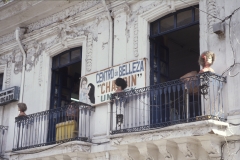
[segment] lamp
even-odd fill
[[[121,127],[121,125],[123,122],[123,114],[117,114],[116,118],[116,122],[119,127]]]

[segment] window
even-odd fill
[[[1,73],[0,74],[0,92],[2,90],[3,84],[3,75],[5,74]]]
[[[62,107],[67,104],[71,102],[74,98],[74,100],[78,100],[79,94],[79,79],[81,76],[81,63],[82,49],[83,48],[79,47],[78,48],[74,48],[70,50],[64,52],[54,57],[53,56],[52,62],[53,60],[52,67],[52,76],[51,103],[50,108],[52,109],[53,108]]]
[[[194,6],[196,7],[193,7],[185,9],[178,11],[175,13],[170,14],[151,23],[151,36],[149,37],[154,37],[162,35],[177,29],[180,29],[184,27],[193,25],[199,23],[199,13],[198,6]]]
[[[184,86],[179,85],[174,87],[174,82],[187,73],[193,71],[199,71],[198,58],[200,54],[199,51],[199,13],[198,9],[191,7],[170,14],[151,23],[150,27],[150,85],[156,85],[156,90],[150,93],[151,100],[150,103],[150,124],[153,124],[164,123],[164,125],[171,120],[176,120],[176,115],[180,119],[182,119],[185,111],[186,102],[185,98],[181,92],[184,91]],[[189,107],[189,115],[200,115],[201,111],[199,107],[201,104],[200,98],[195,95],[190,95],[188,103]],[[183,91],[180,91],[180,87],[183,87]],[[176,105],[178,108],[176,109]]]

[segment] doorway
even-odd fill
[[[150,111],[150,124],[156,124],[168,122],[177,120],[186,119],[185,94],[184,92],[178,93],[169,89],[173,86],[170,81],[178,79],[187,73],[194,71],[199,72],[200,68],[198,64],[198,59],[200,54],[199,49],[199,14],[198,10],[196,6],[177,11],[177,12],[170,14],[151,23],[150,38],[150,85],[157,85],[161,83],[165,83],[165,88],[160,88],[158,92],[151,92]],[[201,113],[200,108],[200,96],[196,97],[195,95],[190,95],[193,96],[188,98],[192,100],[189,104],[192,107],[188,114],[193,117]]]
[[[73,101],[78,101],[79,99],[79,86],[81,74],[81,65],[82,49],[83,48],[79,47],[64,52],[54,57],[53,56],[52,75],[51,96],[50,109],[54,109],[65,106]]]

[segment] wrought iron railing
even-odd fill
[[[4,154],[6,143],[5,139],[6,141],[6,139],[8,128],[7,126],[0,125],[0,158],[1,160],[1,156]]]
[[[192,77],[170,81],[156,85],[113,94],[111,98],[112,100],[111,108],[110,125],[111,134],[141,131],[165,127],[176,124],[192,122],[198,120],[215,119],[220,120],[224,120],[224,112],[222,94],[223,84],[226,83],[226,78],[222,77],[210,72],[206,72]]]
[[[49,110],[29,115],[20,117],[16,117],[15,121],[14,140],[13,147],[13,151],[38,147],[59,143],[62,143],[75,140],[82,141],[90,141],[90,119],[91,115],[94,110],[94,108],[87,104],[79,102],[75,102],[77,103],[72,103],[64,107]]]

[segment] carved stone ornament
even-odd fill
[[[41,43],[40,43],[37,41],[33,41],[33,42],[27,45],[26,48],[27,57],[26,58],[26,71],[30,71],[32,70],[32,66],[33,68],[37,63],[39,60],[39,58],[42,52],[45,48],[45,45]]]
[[[149,143],[143,143],[141,144],[142,143],[136,145],[136,146],[138,149],[140,153],[144,158],[144,159],[149,160],[153,160],[158,159],[158,149],[156,145]]]
[[[209,157],[214,158],[220,158],[221,156],[221,143],[220,141],[213,137],[205,138],[207,137],[199,137],[201,136],[197,137],[199,140],[201,144],[203,149],[208,153]]]
[[[155,143],[158,147],[159,151],[163,156],[165,160],[177,160],[177,157],[178,147],[176,143],[168,141],[169,140],[163,140],[159,141],[154,141],[154,145]]]
[[[158,1],[153,1],[151,4],[147,5],[143,5],[145,4],[140,5],[137,9],[133,11],[129,11],[129,17],[128,19],[126,33],[128,33],[130,29],[132,26],[133,24],[133,52],[135,57],[138,57],[139,53],[138,52],[138,15],[140,15],[152,9],[157,6],[162,5],[163,1],[164,0],[160,0]],[[126,34],[127,38],[129,38],[128,35],[128,34]]]
[[[133,43],[134,47],[133,51],[134,49],[134,56],[136,56],[137,58],[138,54],[138,22],[139,21],[135,20],[134,25],[134,45]]]
[[[207,11],[209,15],[207,16],[208,24],[208,29],[210,34],[213,34],[213,30],[212,26],[215,22],[215,18],[213,16],[217,17],[216,2],[216,0],[207,0],[207,5],[206,3],[207,9]]]
[[[27,31],[28,33],[38,29],[42,28],[59,21],[66,19],[68,17],[74,16],[75,15],[80,12],[85,11],[101,2],[101,1],[90,0],[86,0],[82,2],[68,8],[50,16],[37,22],[33,23],[28,26],[27,25],[28,29]]]
[[[35,1],[36,2],[32,1],[19,1],[19,2],[12,5],[11,8],[12,9],[1,9],[0,12],[0,20],[3,20],[7,18],[17,14],[25,10],[29,7],[33,5],[35,5],[33,4],[37,2]],[[8,4],[10,1],[14,1],[13,0],[9,0]],[[16,1],[18,0],[15,0]]]
[[[0,45],[10,41],[13,40],[15,40],[15,34],[14,33],[10,33],[10,34],[5,35],[1,37],[0,38]]]
[[[90,72],[92,67],[92,60],[93,46],[93,38],[91,33],[89,33],[87,37],[87,48],[86,63],[86,68],[88,72]]]
[[[198,155],[197,150],[198,152],[197,146],[194,144],[190,143],[186,142],[188,143],[184,143],[178,144],[179,149],[183,154],[186,159],[198,159]]]
[[[38,81],[40,86],[41,86],[42,78],[42,71],[43,65],[42,67],[43,63],[43,56],[41,53],[39,60],[40,64],[39,65],[39,74]]]
[[[90,152],[91,151],[91,147],[89,146],[78,144],[72,144],[65,147],[65,148],[67,152]]]
[[[117,7],[113,8],[112,12],[111,13],[112,16],[115,17],[119,14],[123,12],[127,12],[125,13],[128,14],[130,13],[130,8],[128,4],[126,3],[124,3],[122,4]]]
[[[5,88],[9,88],[11,86],[10,81],[11,83],[11,79],[12,63],[12,56],[9,52],[8,54],[5,54],[0,57],[0,63],[1,65],[6,64],[6,75]]]
[[[129,146],[125,145],[126,146],[119,146],[118,149],[119,149],[121,153],[121,157],[122,156],[124,160],[138,160],[139,158],[139,152],[137,148],[133,146]]]

